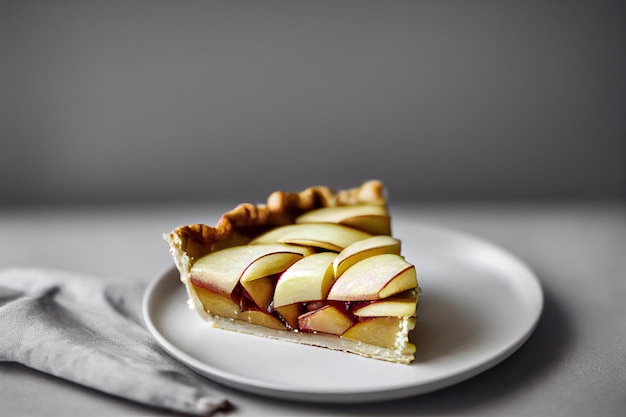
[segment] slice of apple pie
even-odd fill
[[[188,304],[214,327],[271,338],[349,352],[372,358],[406,364],[414,360],[415,346],[409,342],[408,335],[415,326],[419,290],[415,267],[402,256],[400,241],[391,236],[391,222],[383,185],[380,181],[369,181],[356,188],[334,192],[329,187],[311,187],[299,193],[275,192],[269,196],[266,204],[242,204],[223,215],[214,227],[198,224],[180,226],[165,236],[189,298]]]

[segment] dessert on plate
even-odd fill
[[[272,193],[265,204],[242,204],[223,214],[216,225],[194,224],[181,226],[164,235],[189,298],[188,303],[205,321],[218,328],[269,338],[327,348],[392,362],[407,364],[414,360],[415,347],[408,339],[409,332],[415,327],[419,290],[415,267],[401,255],[401,241],[391,235],[391,220],[384,188],[381,181],[372,180],[352,189],[334,191],[324,186],[314,186],[297,193],[278,191]]]

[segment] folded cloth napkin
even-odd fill
[[[12,361],[103,392],[155,407],[168,409],[192,415],[211,415],[221,410],[227,411],[232,407],[225,399],[214,398],[211,392],[211,383],[177,361],[163,351],[144,327],[141,315],[141,299],[144,287],[136,283],[127,282],[105,283],[93,277],[46,269],[11,269],[0,272],[0,361]]]

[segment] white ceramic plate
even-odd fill
[[[149,287],[144,298],[143,311],[148,328],[162,347],[179,360],[212,380],[234,388],[262,395],[293,400],[324,402],[367,402],[391,399],[430,392],[465,380],[499,363],[518,349],[532,333],[541,314],[543,295],[538,279],[527,266],[506,251],[492,244],[458,232],[411,222],[395,229],[403,232],[395,235],[403,241],[403,255],[416,265],[420,286],[423,291],[419,306],[417,327],[412,334],[412,340],[417,346],[416,361],[408,366],[367,359],[351,354],[267,339],[211,328],[186,306],[186,294],[175,270],[170,270],[157,278]]]

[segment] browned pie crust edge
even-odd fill
[[[382,182],[378,180],[370,180],[355,188],[333,192],[329,187],[323,186],[310,187],[298,193],[279,191],[273,192],[268,198],[266,204],[255,204],[244,203],[223,214],[214,227],[202,224],[183,225],[173,230],[166,238],[168,242],[184,252],[194,260],[212,251],[226,247],[244,244],[254,236],[267,228],[293,223],[295,217],[304,212],[319,208],[336,206],[362,204],[375,204],[386,205],[385,189]]]

